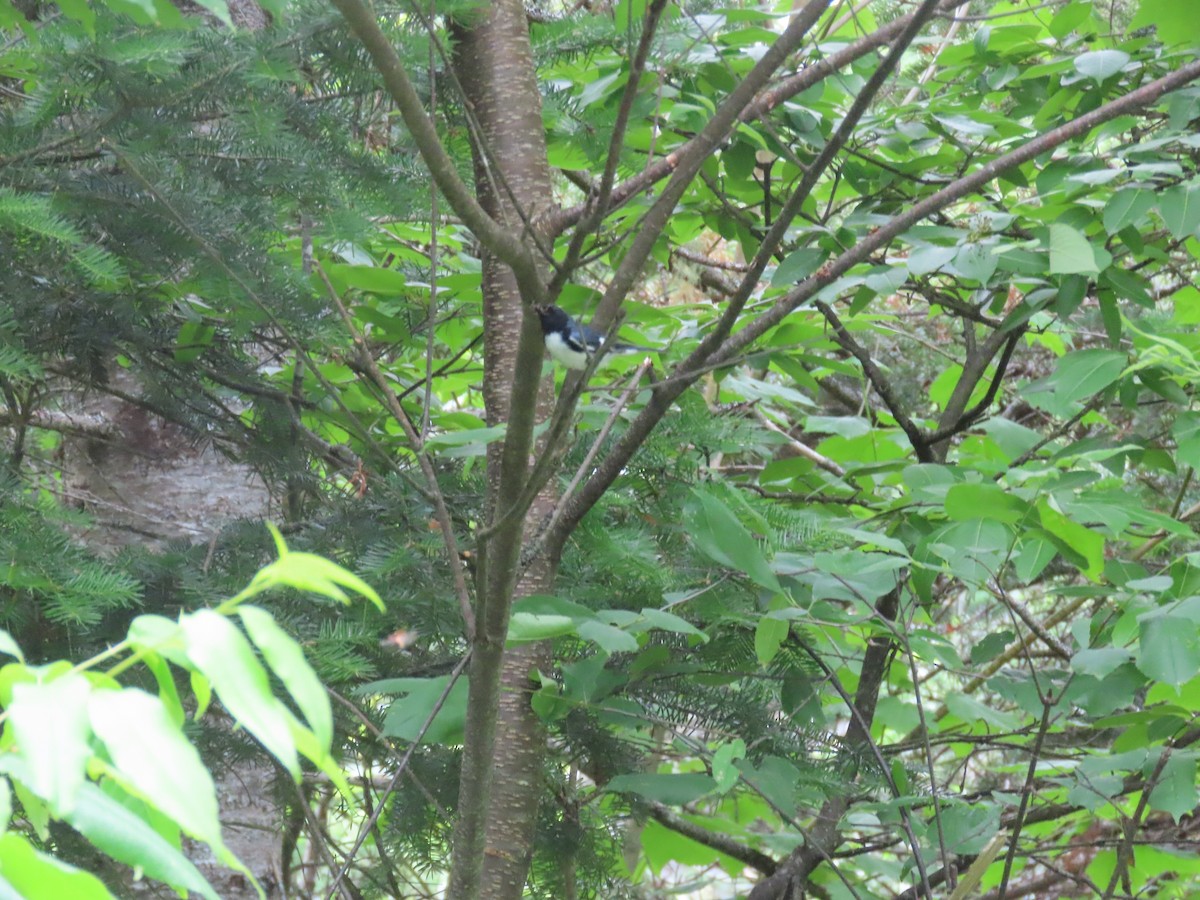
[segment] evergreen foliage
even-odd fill
[[[734,337],[821,280],[744,346],[698,373],[569,537],[552,592],[516,605],[511,642],[551,641],[552,655],[527,688],[545,734],[529,896],[646,897],[633,882],[669,860],[734,873],[813,856],[811,891],[889,897],[921,882],[911,860],[946,873],[1003,832],[1029,873],[1086,842],[1091,855],[1075,872],[1128,893],[1197,883],[1195,858],[1175,849],[1166,881],[1128,865],[1134,841],[1183,846],[1162,820],[1194,812],[1197,637],[1194,513],[1198,445],[1197,148],[1200,91],[1192,87],[1070,138],[839,268],[899,216],[985,163],[1186,63],[1144,35],[1108,35],[1092,4],[1074,0],[1046,10],[973,2],[964,38],[935,22],[806,198],[734,329]],[[52,17],[0,46],[0,381],[9,438],[0,508],[0,624],[24,658],[0,670],[0,699],[17,733],[36,709],[117,703],[189,765],[186,735],[212,769],[273,755],[294,847],[315,840],[290,778],[340,841],[382,803],[384,814],[351,873],[364,897],[432,889],[450,868],[465,702],[447,677],[471,647],[435,500],[389,392],[418,433],[462,551],[487,531],[485,465],[497,435],[482,409],[482,247],[445,206],[433,222],[428,173],[360,44],[329,6],[301,1],[262,31],[214,27],[162,11],[154,25],[117,5]],[[564,491],[612,455],[672,372],[714,329],[785,198],[806,178],[881,62],[875,52],[737,126],[707,157],[654,247],[625,325],[661,351],[652,376],[620,401],[636,361],[606,359],[577,410],[554,482]],[[209,542],[178,541],[97,558],[79,540],[90,519],[64,502],[63,446],[79,429],[38,413],[71,412],[94,394],[115,396],[256,471],[288,543],[253,521],[228,522]],[[668,8],[615,167],[621,180],[681,154],[777,36],[771,12],[701,3]],[[71,760],[28,774],[28,729],[0,757],[17,794],[11,837],[89,869],[72,800],[102,792],[176,843],[187,832],[221,852],[214,814],[198,832],[176,795],[142,784],[128,744],[101,713],[62,721]],[[564,205],[580,201],[601,172],[641,28],[613,14],[577,9],[531,27],[549,148]],[[442,44],[432,47],[416,8],[396,4],[381,15],[463,176],[479,123],[455,89]],[[640,188],[596,226],[562,302],[585,314],[622,264],[656,194]],[[825,18],[799,73],[910,8],[884,1],[848,21]],[[261,603],[287,635],[242,611],[265,567],[278,590]],[[446,685],[446,707],[387,794],[383,792]],[[808,846],[825,809],[838,811],[846,844]],[[215,691],[242,730],[194,714]],[[739,846],[677,834],[667,811]],[[361,576],[387,604],[342,604]],[[1011,879],[1003,858],[987,870],[987,890]],[[230,689],[227,666],[244,666],[246,694]],[[439,25],[475,8],[439,2]],[[184,875],[150,877],[203,894]],[[775,154],[771,198],[760,151]],[[136,397],[117,384],[118,368],[137,379]],[[854,696],[878,675],[881,698]],[[329,689],[332,756],[323,743]],[[1092,840],[1092,818],[1114,826]]]

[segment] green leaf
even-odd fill
[[[968,243],[958,248],[954,261],[954,270],[964,278],[986,284],[998,267],[999,259],[997,255],[991,252],[990,246],[979,243]]]
[[[745,757],[746,745],[740,738],[729,742],[721,744],[713,754],[711,765],[713,776],[716,783],[716,790],[721,793],[725,793],[738,783],[740,773],[734,762]]]
[[[324,686],[308,662],[299,643],[281,628],[270,614],[254,606],[242,605],[237,610],[252,640],[262,653],[268,664],[296,702],[321,746],[327,750],[333,741],[333,721],[329,698]]]
[[[770,616],[763,616],[758,621],[755,631],[755,650],[760,665],[766,667],[775,656],[789,632],[790,625],[787,621]]]
[[[1163,191],[1159,197],[1159,211],[1168,229],[1175,238],[1182,239],[1195,235],[1200,225],[1200,184],[1176,186]]]
[[[1141,28],[1152,26],[1156,29],[1158,38],[1166,45],[1189,44],[1195,47],[1200,47],[1200,17],[1196,17],[1194,8],[1177,0],[1140,0],[1139,7],[1131,23],[1131,28]]]
[[[958,251],[957,247],[923,246],[912,249],[907,259],[907,265],[910,273],[915,276],[920,276],[943,269],[953,261]]]
[[[348,570],[322,557],[310,553],[290,551],[278,529],[272,523],[266,523],[274,538],[280,558],[259,571],[247,589],[238,598],[252,596],[275,587],[289,587],[321,594],[347,604],[351,601],[340,586],[348,587],[372,601],[381,612],[385,610],[384,604],[374,589]]]
[[[507,429],[506,424],[493,427],[444,432],[430,436],[425,444],[433,453],[443,448],[448,448],[440,454],[449,457],[480,456],[485,454],[489,445],[503,440]]]
[[[438,703],[443,703],[422,739],[425,743],[461,744],[466,715],[467,693],[467,679],[459,678],[446,696],[446,691],[450,676],[425,679],[393,679],[381,684],[388,692],[402,695],[391,703],[382,727],[384,734],[410,742],[416,742],[421,735],[421,730]],[[374,689],[378,686],[366,685],[361,692]]]
[[[48,682],[13,685],[13,701],[7,712],[21,757],[28,763],[29,781],[27,787],[47,802],[51,810],[59,816],[68,814],[74,806],[77,794],[85,779],[86,765],[92,754],[88,743],[91,735],[87,712],[92,687],[83,675],[68,674]]]
[[[75,809],[65,820],[103,852],[114,859],[141,870],[146,875],[180,889],[190,891],[211,900],[219,900],[218,895],[192,862],[144,820],[89,781],[82,786]]]
[[[186,833],[215,847],[222,847],[215,786],[197,751],[186,739],[158,698],[136,689],[94,691],[89,704],[89,711],[92,728],[105,745],[117,771],[145,800],[179,824]]]
[[[718,786],[712,777],[701,773],[659,774],[655,773],[618,775],[605,784],[606,791],[636,794],[646,799],[669,805],[680,805],[692,802],[713,791]]]
[[[1152,809],[1168,812],[1178,824],[1181,817],[1192,812],[1197,804],[1198,796],[1196,782],[1197,768],[1195,755],[1184,752],[1174,752],[1164,765],[1158,779],[1151,792],[1149,802]]]
[[[267,673],[255,655],[249,641],[227,618],[210,610],[200,610],[181,618],[188,657],[202,674],[209,679],[221,701],[242,727],[255,736],[272,755],[295,777],[299,777],[299,765],[292,733],[291,713],[272,695]]]
[[[1057,546],[1049,534],[1041,529],[1030,529],[1021,533],[1014,551],[1013,567],[1019,579],[1026,584],[1036,579],[1050,562],[1058,555]]]
[[[1087,349],[1072,352],[1060,359],[1055,372],[1045,380],[1046,387],[1055,393],[1059,399],[1070,401],[1083,401],[1104,390],[1116,381],[1124,370],[1127,363],[1127,355],[1119,351],[1099,349]]]
[[[1114,647],[1084,649],[1079,651],[1072,657],[1071,665],[1073,670],[1082,674],[1102,678],[1131,660],[1133,656],[1131,651]]]
[[[530,643],[578,633],[578,620],[574,618],[555,614],[535,613],[518,610],[512,613],[509,623],[507,642],[511,644]]]
[[[950,713],[967,723],[983,722],[992,727],[1004,731],[1011,731],[1019,726],[1021,718],[1013,712],[1000,711],[972,696],[952,691],[945,697],[945,704]]]
[[[1130,61],[1129,54],[1116,50],[1098,50],[1082,53],[1075,57],[1073,61],[1076,69],[1080,74],[1098,81],[1102,81],[1121,71]]]
[[[372,265],[332,264],[324,264],[324,269],[330,280],[341,293],[350,288],[385,296],[404,295],[411,291],[408,277],[402,271]]]
[[[1095,580],[1103,573],[1105,540],[1102,535],[1073,521],[1052,507],[1047,501],[1043,500],[1037,506],[1042,525],[1046,532],[1081,558],[1080,570],[1090,579]]]
[[[1000,828],[1000,808],[997,804],[983,802],[971,804],[956,802],[951,802],[940,812],[941,822],[933,826],[935,830],[940,827],[944,836],[948,851],[955,854],[976,854],[983,850]]]
[[[707,643],[709,639],[708,635],[691,623],[679,616],[661,609],[651,608],[643,608],[640,613],[652,627],[669,632],[691,635],[700,638],[702,643]]]
[[[929,549],[947,561],[955,575],[970,583],[981,583],[997,575],[1009,553],[1013,540],[1013,532],[1002,522],[978,518],[950,525],[929,538]]]
[[[103,883],[93,875],[75,868],[33,848],[23,836],[13,830],[0,837],[0,877],[14,896],[24,900],[116,900]]]
[[[628,632],[600,621],[592,620],[580,622],[577,629],[580,637],[593,642],[609,653],[632,652],[638,650],[638,643],[636,638]]]
[[[1066,225],[1056,223],[1049,226],[1050,274],[1097,274],[1111,264],[1112,260],[1111,254],[1101,246],[1093,245],[1082,232]]]
[[[772,286],[787,286],[800,282],[817,270],[828,257],[828,252],[820,247],[803,247],[789,253],[778,266],[773,274],[771,282]]]
[[[699,487],[692,490],[689,521],[691,537],[698,549],[717,562],[745,574],[758,585],[777,592],[783,590],[758,544],[741,522],[719,498]]]
[[[1176,462],[1190,466],[1194,469],[1200,469],[1200,414],[1192,412],[1183,412],[1178,415],[1172,427],[1172,435],[1176,442]]]
[[[946,494],[945,505],[946,514],[949,518],[961,521],[977,518],[990,519],[1011,524],[1015,524],[1030,512],[1030,507],[1027,502],[1006,492],[996,484],[970,483],[963,483],[952,486]]]
[[[1137,655],[1137,667],[1148,677],[1175,686],[1179,686],[1194,677],[1200,669],[1200,637],[1197,633],[1197,624],[1190,619],[1171,615],[1157,615],[1143,619],[1139,622],[1141,639]]]
[[[1103,213],[1103,222],[1106,232],[1111,235],[1116,234],[1126,227],[1139,221],[1155,204],[1157,197],[1154,191],[1134,188],[1117,191],[1105,205]]]

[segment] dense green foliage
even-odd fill
[[[686,877],[741,889],[814,843],[821,812],[842,823],[836,861],[811,873],[814,897],[953,896],[1024,891],[1040,877],[1099,896],[1192,897],[1200,884],[1200,861],[1180,821],[1195,810],[1200,666],[1200,544],[1196,539],[1200,356],[1200,88],[1191,83],[1074,132],[1070,125],[1195,60],[1196,25],[1161,4],[977,2],[927,24],[881,89],[871,83],[882,53],[866,52],[797,93],[786,86],[712,153],[680,199],[627,303],[621,333],[655,347],[653,383],[634,357],[606,358],[584,394],[556,471],[563,492],[590,476],[734,301],[761,247],[767,248],[729,342],[664,416],[567,541],[554,591],[516,602],[509,641],[554,643],[532,699],[549,738],[530,896],[647,897]],[[0,1],[0,231],[0,385],[9,437],[0,526],[3,650],[16,660],[0,670],[8,830],[0,839],[0,878],[10,897],[108,896],[59,822],[149,877],[209,897],[213,892],[178,851],[181,833],[208,843],[226,862],[209,776],[230,736],[205,733],[210,693],[275,758],[282,785],[301,772],[325,831],[281,788],[281,812],[308,846],[335,844],[363,897],[433,889],[446,873],[467,687],[457,678],[468,642],[434,499],[419,464],[427,453],[460,547],[469,551],[484,522],[484,454],[505,432],[484,426],[481,255],[476,238],[431,198],[428,173],[359,46],[330,6],[274,4],[275,24],[260,31],[219,26],[160,2],[65,3],[27,15]],[[93,557],[76,540],[89,519],[65,503],[63,457],[79,428],[63,422],[89,394],[114,394],[253,469],[267,486],[288,545],[256,523],[233,522],[210,541]],[[779,33],[774,8],[670,5],[630,112],[615,176],[624,184],[685,148]],[[571,209],[602,176],[645,3],[564,12],[531,25],[549,151],[565,220],[553,252],[566,253]],[[415,9],[400,4],[384,19],[464,178],[473,120]],[[580,246],[585,260],[558,300],[586,317],[621,264],[658,193],[631,189]],[[836,3],[786,72],[797,78],[909,9],[879,1],[854,14]],[[377,589],[387,609],[335,603],[351,571]],[[271,584],[295,589],[271,600],[271,616],[240,603]],[[860,94],[872,101],[844,142],[838,130]],[[323,861],[314,891],[330,892],[339,866]],[[169,759],[194,778],[169,777],[145,758]],[[400,757],[415,745],[406,778],[392,779]],[[944,203],[929,199],[985,173]],[[321,684],[352,702],[330,707]]]

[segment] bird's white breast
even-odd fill
[[[564,341],[563,336],[555,331],[545,336],[545,346],[551,357],[565,367],[578,370],[585,369],[589,358],[586,353],[573,348]]]

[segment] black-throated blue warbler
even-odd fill
[[[604,334],[579,322],[556,305],[539,305],[534,307],[539,316],[546,348],[553,360],[569,369],[582,370],[586,368],[591,354],[598,350],[605,340]],[[622,353],[639,352],[652,352],[651,348],[621,342],[613,341],[608,352]]]

